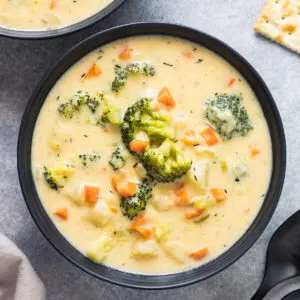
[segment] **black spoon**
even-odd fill
[[[284,297],[282,300],[299,300],[300,298],[300,290],[297,290],[293,292]]]
[[[252,300],[262,300],[273,287],[284,280],[292,278],[300,274],[300,210],[293,215],[279,227],[272,237],[269,243],[267,254],[266,264],[264,276],[260,287],[251,299]]]

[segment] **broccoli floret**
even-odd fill
[[[95,97],[88,97],[85,102],[85,103],[89,109],[93,112],[91,113],[95,113],[97,109],[104,99],[104,95],[101,93],[97,93]]]
[[[119,145],[113,153],[112,154],[109,163],[113,170],[117,170],[121,168],[125,165],[126,161],[126,153],[124,148],[120,146]]]
[[[121,210],[124,216],[126,216],[130,219],[132,219],[136,216],[142,211],[145,210],[148,201],[152,196],[152,189],[147,179],[144,179],[138,186],[138,190],[135,196],[127,197],[122,197],[120,204]]]
[[[115,65],[115,78],[113,82],[111,87],[113,91],[118,92],[122,86],[123,87],[125,85],[129,75],[134,74],[142,74],[145,76],[149,77],[153,77],[156,73],[154,66],[150,63],[146,62],[138,62],[134,63],[131,63],[125,66]]]
[[[109,122],[112,124],[117,125],[121,125],[122,119],[122,114],[121,109],[116,106],[115,105],[115,104],[108,100],[109,99],[104,98],[104,106],[102,110],[102,115],[100,119],[98,120],[98,124],[103,125],[104,125]]]
[[[136,154],[131,151],[129,146],[131,142],[139,132],[144,132],[149,136],[150,142],[155,143],[160,143],[167,138],[172,140],[174,137],[174,129],[171,123],[168,118],[152,110],[150,106],[150,99],[146,98],[143,98],[129,107],[125,113],[121,127],[121,133],[123,141],[126,146],[131,153]]]
[[[185,158],[182,151],[177,147],[176,147],[175,143],[169,140],[165,140],[159,147],[155,148],[151,146],[147,147],[141,159],[143,165],[146,170],[149,177],[152,178],[158,182],[172,182],[186,174],[189,170],[191,168],[192,162],[191,160]]]
[[[51,170],[47,167],[44,167],[44,171],[43,174],[46,181],[52,189],[57,190],[64,187],[63,185],[59,184],[58,179],[57,177],[53,175]]]
[[[73,118],[75,112],[79,112],[84,105],[88,105],[90,108],[90,103],[94,102],[96,98],[92,99],[87,92],[86,92],[79,91],[74,94],[70,100],[66,102],[59,105],[58,110],[59,113],[66,118]],[[96,103],[92,104],[95,105],[95,104]]]
[[[86,104],[89,99],[90,99],[90,95],[86,92],[81,91],[77,91],[72,97],[70,101],[71,101],[72,105],[73,106],[75,111],[80,111],[81,107]]]
[[[46,181],[52,189],[57,190],[64,187],[64,182],[75,172],[75,168],[68,162],[63,161],[59,163],[55,166],[56,167],[51,168],[44,166],[44,170],[43,174]]]
[[[253,128],[249,119],[248,114],[245,108],[242,104],[243,99],[241,95],[233,95],[222,94],[218,95],[217,94],[215,99],[211,99],[206,102],[205,114],[207,119],[218,133],[222,137],[228,140],[235,136],[246,136]]]
[[[92,163],[95,162],[101,158],[101,156],[96,152],[91,152],[93,153],[88,153],[80,154],[79,157],[83,166],[87,166],[87,165]]]
[[[68,102],[60,104],[58,108],[58,112],[66,118],[70,118],[69,119],[73,118],[74,113],[75,111],[73,106],[71,102],[71,101]]]

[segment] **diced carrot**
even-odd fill
[[[190,220],[200,216],[203,214],[204,210],[204,209],[189,208],[186,212],[185,214],[185,218]]]
[[[215,188],[211,188],[211,190],[210,190],[212,194],[216,201],[217,202],[221,202],[225,200],[226,198],[226,194],[224,190],[225,189]]]
[[[193,54],[190,50],[186,50],[181,53],[186,57],[190,59],[193,58]]]
[[[125,46],[121,52],[120,51],[119,58],[122,60],[127,60],[131,58],[131,55],[130,50],[128,46]]]
[[[118,211],[118,209],[114,207],[110,207],[110,210],[111,212],[116,214]]]
[[[231,78],[228,83],[227,86],[228,88],[232,86],[236,81],[236,78]]]
[[[86,73],[84,77],[87,78],[91,78],[99,76],[102,72],[102,71],[98,65],[94,63],[87,73]]]
[[[121,177],[117,175],[113,175],[112,178],[112,185],[115,190],[118,191],[118,186],[122,179]]]
[[[86,202],[91,204],[95,204],[98,200],[99,187],[95,185],[85,185],[84,188],[85,196],[85,200]]]
[[[194,252],[190,253],[189,257],[190,255],[190,259],[191,258],[195,260],[200,260],[204,258],[208,253],[208,249],[207,247],[203,247],[198,250]]]
[[[115,190],[123,196],[126,197],[134,196],[136,194],[137,190],[137,183],[135,182],[126,180],[125,178],[117,175],[113,175],[112,178],[112,185]]]
[[[258,155],[260,154],[260,150],[254,146],[250,146],[251,154],[251,158],[253,158]]]
[[[130,143],[130,149],[135,152],[140,153],[138,152],[143,152],[145,148],[149,146],[150,145],[150,141],[148,140],[132,140]]]
[[[159,103],[171,108],[175,107],[175,101],[168,88],[166,87],[165,87],[161,89],[158,95],[158,101]]]
[[[203,138],[207,144],[207,145],[212,146],[218,143],[218,138],[213,130],[209,127],[208,127],[205,129],[200,133]]]
[[[137,217],[136,217],[131,226],[130,225],[130,230],[133,231],[140,233],[140,234],[146,238],[150,238],[153,236],[154,232],[154,227],[151,223],[145,216],[146,215],[141,215]]]
[[[66,207],[64,207],[62,208],[57,210],[54,214],[64,220],[67,220],[68,218],[68,211]]]
[[[54,9],[56,4],[56,0],[51,0],[50,3],[49,7],[51,8],[49,9]]]
[[[186,206],[190,204],[190,200],[186,190],[184,186],[184,184],[181,184],[177,186],[175,191],[176,201],[176,205],[181,206]]]
[[[130,181],[120,181],[117,186],[117,190],[122,196],[127,197],[134,196],[136,194],[137,190],[137,186],[136,182]]]
[[[200,144],[201,142],[199,137],[195,131],[196,130],[190,130],[186,132],[182,140],[186,145],[190,145],[194,146]]]

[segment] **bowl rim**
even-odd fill
[[[0,25],[0,36],[17,39],[28,40],[42,40],[54,38],[63,36],[71,34],[92,26],[93,25],[101,20],[105,19],[109,15],[116,10],[123,4],[124,4],[126,0],[114,0],[101,10],[94,14],[78,22],[62,27],[49,30],[19,30],[11,28],[7,28]]]
[[[17,150],[19,179],[24,199],[32,217],[39,229],[51,245],[70,262],[87,273],[95,277],[111,283],[126,287],[141,289],[153,289],[157,290],[183,287],[206,279],[220,272],[234,263],[248,251],[265,229],[271,218],[278,203],[283,186],[286,168],[286,144],[284,131],[280,115],[274,100],[264,81],[248,61],[232,48],[220,40],[196,29],[172,23],[147,23],[143,22],[124,25],[111,28],[91,36],[71,48],[46,74],[40,82],[28,103],[24,112],[20,127]],[[58,80],[70,67],[86,54],[106,44],[123,38],[135,36],[144,36],[146,35],[160,35],[178,37],[193,42],[207,48],[222,57],[237,69],[245,78],[252,88],[254,83],[260,87],[256,92],[253,88],[254,94],[263,93],[265,100],[258,99],[266,118],[272,141],[273,160],[270,184],[262,206],[251,224],[236,242],[223,253],[207,263],[195,268],[177,273],[158,275],[149,275],[129,273],[106,266],[87,262],[87,258],[68,242],[66,238],[58,231],[45,210],[38,196],[34,185],[31,167],[31,141],[34,128],[40,110],[49,92],[54,85],[56,81],[46,88],[52,75]],[[38,112],[34,114],[35,122],[30,122],[29,117],[35,102],[40,102]],[[52,225],[50,237],[48,232],[49,228],[41,222],[49,221],[48,226]],[[34,204],[42,207],[40,212],[35,211]],[[270,111],[270,116],[266,117],[265,105]],[[232,63],[226,55],[230,55],[237,63]],[[240,69],[242,66],[250,74],[245,76],[244,72]],[[274,119],[272,124],[268,118]],[[58,71],[63,66],[64,71]],[[213,47],[220,47],[218,51]],[[68,253],[63,248],[67,247]],[[250,84],[250,78],[254,81]],[[39,99],[43,93],[43,99]],[[24,160],[28,162],[24,166]],[[26,187],[29,182],[30,188]]]

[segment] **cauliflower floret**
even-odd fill
[[[186,259],[187,255],[187,254],[183,246],[177,241],[169,241],[162,243],[162,245],[167,254],[172,258],[179,263],[184,263]]]
[[[173,206],[174,202],[171,195],[164,195],[160,194],[162,195],[156,195],[152,198],[151,202],[154,208],[159,211],[165,211],[169,210],[169,208]]]
[[[238,182],[242,179],[240,178],[246,177],[248,174],[249,167],[248,166],[246,163],[241,163],[234,165],[232,168],[232,174],[234,178],[235,181]]]
[[[192,197],[191,202],[195,208],[200,209],[207,209],[215,205],[216,203],[215,199],[209,194],[208,195]]]
[[[146,177],[147,174],[145,169],[141,163],[138,163],[135,167],[134,169],[137,176],[140,180],[141,180]]]
[[[94,208],[90,211],[89,216],[90,221],[91,221],[95,224],[102,227],[106,226],[111,220],[113,216],[112,212],[111,212],[107,203],[102,199],[98,201]]]
[[[144,241],[138,241],[134,246],[132,251],[132,255],[136,257],[154,257],[158,256],[158,247],[157,243],[153,240],[146,240]]]
[[[78,205],[83,205],[85,201],[84,196],[84,184],[82,183],[78,185],[77,183],[73,183],[66,188],[65,188],[63,192],[65,196],[66,196],[72,201]]]
[[[151,202],[154,208],[158,211],[166,211],[170,209],[174,204],[174,195],[170,192],[173,188],[173,184],[167,183],[163,184],[161,184],[154,187],[153,189]]]
[[[57,127],[53,132],[51,136],[49,141],[49,145],[52,150],[56,152],[60,152],[64,143],[70,142],[71,138],[70,128],[59,123],[57,126]]]
[[[186,116],[184,112],[182,112],[176,111],[178,112],[173,112],[172,117],[173,117],[173,121],[175,129],[175,134],[177,138],[179,138],[183,136],[185,131],[187,127],[187,120]]]
[[[105,260],[109,253],[113,248],[114,246],[114,242],[112,238],[108,235],[103,235],[95,241],[91,243],[90,244],[87,251],[86,250],[86,255],[91,259],[97,263],[101,263],[104,259]]]
[[[78,182],[73,182],[75,183],[70,184],[63,192],[69,199],[78,205],[82,205],[86,203],[85,186],[96,187],[94,188],[99,188],[99,185],[95,183],[83,182],[82,182],[78,184]]]
[[[206,147],[199,145],[195,146],[193,147],[195,148],[193,148],[199,157],[202,158],[214,159],[216,154],[215,149],[214,147]]]
[[[158,222],[156,227],[155,228],[155,237],[158,242],[165,241],[166,241],[168,236],[170,232],[170,228],[165,224],[160,222]]]
[[[198,163],[193,163],[191,168],[188,173],[188,177],[189,181],[190,182],[197,186],[202,190],[206,190],[207,188],[208,180],[209,164],[208,160],[204,160]]]

